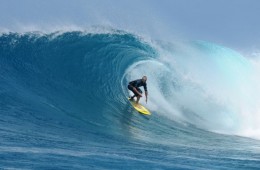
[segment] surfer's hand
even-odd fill
[[[142,94],[139,94],[140,97],[142,97]]]

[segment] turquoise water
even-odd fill
[[[237,53],[227,48],[204,42],[191,42],[183,45],[169,44],[158,42],[148,42],[138,36],[121,31],[113,31],[109,33],[68,32],[47,34],[33,33],[9,33],[0,35],[0,169],[154,169],[260,169],[260,148],[259,139],[247,138],[243,131],[249,127],[244,121],[244,115],[241,111],[241,103],[245,103],[244,109],[255,104],[253,100],[249,102],[247,94],[252,96],[253,92],[245,90],[245,86],[250,86],[252,69],[250,62]],[[134,111],[127,101],[127,82],[143,75],[148,75],[148,87],[149,95],[147,107],[151,110],[152,116],[144,116]],[[257,125],[257,120],[250,123]],[[245,81],[250,83],[244,85]],[[254,117],[255,112],[250,115]]]

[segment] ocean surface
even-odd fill
[[[203,41],[185,42],[166,42],[145,38],[139,35],[119,30],[111,30],[102,32],[75,31],[67,32],[57,32],[45,34],[40,32],[22,33],[1,33],[0,38],[0,169],[153,169],[225,169],[229,170],[248,169],[260,169],[260,137],[259,90],[258,75],[252,62],[234,50],[218,45]],[[128,81],[141,78],[144,74],[148,77],[148,103],[142,98],[140,102],[152,112],[152,116],[145,116],[136,112],[131,106],[126,98],[130,95],[127,89]]]

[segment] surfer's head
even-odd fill
[[[147,77],[145,76],[143,76],[142,79],[143,82],[146,82],[147,81]]]

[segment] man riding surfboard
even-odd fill
[[[132,91],[135,94],[129,99],[132,100],[135,98],[133,97],[137,97],[136,103],[137,105],[141,96],[142,98],[142,91],[139,87],[143,86],[145,91],[146,101],[147,104],[147,98],[148,94],[146,80],[147,82],[147,77],[145,76],[143,76],[142,79],[139,79],[129,82],[128,87],[128,89]]]

